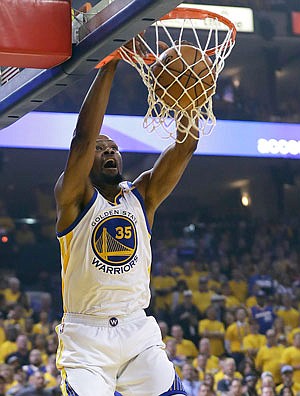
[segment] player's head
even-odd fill
[[[97,185],[106,184],[110,184],[112,185],[117,184],[122,181],[122,158],[117,145],[109,136],[105,135],[99,135],[96,140],[95,149],[95,153],[94,162],[90,174],[91,179],[93,184]]]

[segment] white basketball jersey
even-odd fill
[[[108,201],[96,190],[92,199],[76,221],[65,231],[57,234],[60,243],[62,268],[62,289],[64,308],[64,312],[88,314],[105,317],[129,314],[135,311],[146,308],[149,304],[150,298],[150,291],[149,287],[151,259],[150,230],[147,220],[142,197],[136,189],[132,188],[129,182],[120,183],[121,191],[112,204]]]

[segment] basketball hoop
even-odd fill
[[[225,17],[212,12],[191,7],[185,7],[179,6],[156,22],[142,34],[133,39],[131,46],[123,46],[117,50],[118,55],[137,70],[148,90],[148,110],[144,119],[144,127],[150,132],[156,131],[163,138],[172,137],[175,141],[177,129],[184,137],[180,142],[185,140],[193,128],[200,128],[200,136],[210,134],[216,124],[216,120],[213,111],[212,98],[216,90],[217,79],[225,64],[225,60],[229,55],[235,43],[236,29],[233,23]],[[163,55],[166,48],[173,48],[176,52],[176,58],[172,62],[180,60],[184,64],[183,71],[171,75],[172,81],[168,86],[162,84],[159,78],[165,73],[170,73],[170,63],[166,64],[162,60]],[[187,43],[197,51],[197,62],[188,62],[184,59],[183,50]],[[182,78],[188,75],[193,77],[193,86],[182,83]],[[195,72],[200,62],[205,65],[205,73]],[[154,73],[153,69],[159,65],[161,73]],[[189,124],[180,121],[184,118],[189,119]],[[141,46],[146,53],[147,55],[141,55]],[[108,56],[103,62],[104,65],[109,60]],[[175,84],[176,90],[168,87]],[[182,105],[188,100],[188,106]],[[162,45],[166,47],[161,51]],[[178,92],[174,96],[172,92]],[[115,56],[116,52],[110,56]]]

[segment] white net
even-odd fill
[[[167,18],[156,22],[145,32],[134,39],[130,47],[124,46],[120,48],[119,52],[123,60],[130,64],[137,70],[148,90],[148,110],[144,120],[144,127],[150,132],[156,131],[163,138],[171,137],[178,142],[177,135],[181,135],[180,142],[184,141],[187,137],[196,127],[200,129],[199,137],[210,134],[216,123],[212,99],[215,93],[217,80],[234,45],[235,30],[233,25],[224,23],[223,18],[211,13],[205,18],[206,13],[200,13],[195,19],[177,16],[176,20]],[[188,125],[185,123],[188,118]]]

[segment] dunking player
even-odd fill
[[[186,395],[181,383],[165,353],[159,328],[154,318],[146,316],[144,310],[150,301],[149,278],[151,259],[150,234],[155,212],[159,205],[171,192],[179,180],[197,145],[197,141],[189,136],[183,144],[173,143],[160,155],[153,168],[143,173],[132,183],[122,181],[122,159],[116,143],[107,136],[99,134],[109,97],[110,91],[118,60],[114,59],[99,71],[82,105],[73,138],[66,166],[55,187],[55,194],[57,205],[57,233],[61,247],[64,317],[57,330],[60,341],[56,360],[62,373],[62,389],[64,395],[95,396],[112,396],[115,390],[126,396]]]

